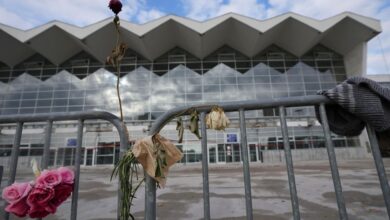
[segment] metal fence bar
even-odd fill
[[[145,172],[145,219],[148,220],[155,220],[156,218],[156,184],[155,180],[151,177]]]
[[[102,111],[87,111],[83,112],[52,113],[31,115],[14,115],[0,116],[0,124],[17,123],[17,128],[14,141],[14,146],[12,150],[10,167],[11,169],[9,174],[8,185],[10,185],[14,182],[16,173],[17,162],[19,151],[22,130],[23,128],[23,124],[27,122],[40,122],[47,121],[44,150],[44,155],[48,155],[42,162],[42,168],[46,168],[48,163],[49,163],[51,135],[52,125],[53,121],[58,121],[79,120],[79,124],[85,120],[94,120],[98,119],[105,120],[113,124],[118,131],[120,139],[120,154],[123,155],[129,146],[127,133],[124,125],[118,117],[110,113]],[[75,185],[74,192],[72,196],[72,211],[71,215],[76,217],[71,217],[71,219],[75,219],[77,217],[77,199],[73,199],[78,196],[79,181],[80,169],[81,149],[83,129],[78,128],[78,147],[76,153],[76,162]],[[4,219],[9,220],[9,213],[5,212]],[[121,198],[122,193],[119,188],[118,198]],[[74,211],[73,207],[76,207],[76,210]],[[83,123],[81,123],[82,127],[83,128]]]
[[[387,213],[390,220],[390,190],[388,181],[382,159],[381,154],[376,136],[375,131],[370,125],[367,125],[367,130],[370,143],[373,157],[375,162],[376,167],[380,183],[385,203],[387,209]]]
[[[2,179],[3,175],[4,167],[2,166],[0,166],[0,189],[1,187]]]
[[[240,108],[239,111],[240,130],[241,142],[240,141],[241,147],[241,153],[243,161],[244,184],[245,191],[246,211],[246,217],[248,220],[252,220],[253,218],[252,202],[251,187],[251,183],[250,174],[248,153],[247,139],[246,126],[245,117],[245,113],[244,109]]]
[[[76,220],[77,218],[77,209],[78,201],[79,187],[80,173],[81,153],[83,137],[84,120],[80,119],[78,121],[77,141],[77,145],[75,159],[75,174],[74,187],[72,195],[71,214],[71,220]]]
[[[288,130],[286,119],[285,109],[283,106],[279,106],[280,120],[283,139],[285,156],[289,185],[291,200],[294,220],[299,220],[300,218],[299,204],[298,199],[296,186],[294,173],[292,157],[289,141]]]
[[[339,211],[339,216],[341,220],[346,220],[348,219],[348,215],[346,209],[345,202],[342,193],[342,188],[337,165],[336,156],[331,137],[331,135],[328,122],[326,113],[325,106],[322,102],[320,105],[320,116],[324,133],[325,137],[325,142],[327,149],[330,165],[336,196],[337,203]]]
[[[45,130],[45,138],[44,149],[41,166],[42,169],[47,169],[49,164],[50,156],[50,151],[51,137],[53,121],[48,121]]]
[[[205,220],[209,220],[210,218],[210,208],[209,187],[209,183],[208,162],[208,155],[207,140],[206,119],[205,121],[206,116],[206,112],[201,112],[200,118],[201,124],[201,136],[202,156],[202,166],[203,186],[203,192],[204,212],[204,218]]]
[[[15,133],[13,146],[11,154],[11,161],[9,177],[7,186],[8,186],[14,183],[16,174],[18,161],[20,146],[21,139],[23,127],[23,123],[22,122],[18,122],[17,124],[16,133]],[[7,212],[5,212],[5,219],[8,220],[9,218],[9,213]]]

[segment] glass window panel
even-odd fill
[[[69,99],[69,105],[72,106],[77,106],[85,104],[84,103],[84,99]]]
[[[206,84],[220,84],[220,79],[217,77],[207,77],[205,76],[203,81],[205,85]]]
[[[23,99],[36,99],[37,97],[37,92],[27,92],[23,93]]]
[[[35,105],[35,100],[22,100],[21,103],[21,107],[34,107]]]
[[[220,99],[220,93],[204,93],[204,100],[211,101],[219,101]]]
[[[316,75],[304,75],[304,79],[305,83],[309,83],[318,82],[318,76]]]
[[[303,82],[302,76],[300,75],[287,75],[287,81],[290,83],[299,82]]]
[[[53,106],[66,106],[68,102],[68,99],[54,99],[53,102]]]
[[[50,111],[50,107],[45,107],[43,108],[37,108],[35,109],[35,113],[49,113]]]
[[[186,82],[188,86],[189,84],[193,85],[201,85],[202,83],[202,79],[201,77],[195,78],[191,77],[193,78],[186,78]]]
[[[289,91],[289,95],[292,96],[304,96],[305,94],[305,92],[303,91]]]
[[[286,82],[286,76],[284,75],[271,75],[271,82],[274,83],[281,83]]]
[[[81,90],[73,90],[71,91],[70,92],[69,97],[72,98],[79,98],[84,97],[85,93],[85,91]]]
[[[230,96],[236,94],[234,93],[238,92],[237,87],[237,85],[221,85],[221,92],[224,93],[229,93],[224,95],[226,95]]]
[[[198,101],[202,100],[202,94],[200,93],[196,94],[187,94],[187,101],[190,102],[194,101]]]
[[[270,83],[270,76],[255,76],[255,83]]]
[[[241,94],[241,92],[251,93],[255,93],[255,86],[252,84],[248,84],[244,85],[238,85],[238,92],[239,90]]]
[[[191,93],[201,93],[202,91],[202,87],[201,85],[197,86],[199,85],[187,85],[186,88],[186,92]],[[218,85],[217,85],[213,85],[211,86],[218,87]]]
[[[220,90],[220,86],[218,85],[205,85],[204,88],[204,92],[219,92]]]
[[[291,91],[302,91],[306,88],[304,88],[304,84],[302,83],[289,83],[288,86],[288,90]]]
[[[19,107],[20,101],[4,101],[4,107],[7,108],[15,108]]]
[[[19,110],[19,114],[30,114],[34,113],[34,108],[20,108]]]
[[[69,92],[70,91],[54,91],[54,97],[57,98],[68,98]]]
[[[18,112],[18,108],[6,108],[2,109],[2,114],[7,115],[13,114],[17,114]]]
[[[41,99],[45,99],[52,98],[53,94],[53,93],[52,91],[48,92],[46,92],[40,91],[38,95],[38,98]]]
[[[247,77],[241,76],[237,78],[239,84],[246,84],[253,83],[253,77]]]
[[[263,64],[258,64],[260,65],[264,65],[262,66],[258,66],[254,68],[254,75],[257,76],[262,76],[269,75],[269,71],[268,67]]]
[[[4,99],[7,100],[17,100],[21,99],[21,93],[9,93],[5,95]]]
[[[235,77],[222,77],[221,79],[221,83],[224,84],[237,84],[237,78]]]
[[[306,90],[320,90],[321,89],[320,84],[314,83],[316,84],[308,83],[306,85],[305,83]]]

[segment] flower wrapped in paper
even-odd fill
[[[159,134],[154,134],[156,135],[146,137],[136,141],[135,145],[133,147],[132,151],[134,155],[141,164],[148,175],[155,179],[160,187],[164,187],[165,185],[169,169],[173,165],[182,159],[183,155],[181,151],[170,141]]]
[[[206,115],[206,121],[207,127],[216,130],[225,130],[225,128],[229,126],[230,122],[230,121],[226,115],[225,116],[224,110],[220,107],[217,106],[213,107],[210,113]]]

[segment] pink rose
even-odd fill
[[[62,204],[63,202],[67,200],[67,199],[71,194],[73,190],[73,184],[59,184],[54,188],[55,192],[55,195],[53,199],[49,203],[52,208],[56,208]]]
[[[9,203],[15,203],[24,198],[27,197],[28,193],[31,191],[32,187],[30,184],[31,183],[16,183],[16,182],[11,185],[7,187],[3,190],[2,196],[4,200],[5,200]]]
[[[5,209],[6,212],[9,212],[14,214],[19,217],[25,217],[27,214],[30,208],[30,207],[26,202],[26,198],[22,198],[16,202],[9,204]]]
[[[116,15],[121,11],[122,7],[122,3],[118,0],[110,0],[109,5],[109,7]]]
[[[58,173],[60,174],[62,179],[62,183],[69,184],[73,184],[74,182],[74,172],[70,169],[65,167],[61,167],[57,169]]]
[[[31,216],[30,212],[35,212],[40,211],[42,207],[44,209],[48,212],[53,213],[56,211],[49,205],[49,202],[53,199],[55,195],[55,190],[51,187],[46,187],[42,185],[40,185],[33,188],[33,189],[30,193],[27,198],[27,203],[31,208],[31,209],[29,213]]]
[[[62,182],[62,177],[58,171],[56,170],[44,170],[41,174],[36,180],[36,184],[39,185],[43,185],[47,187],[53,187],[57,185]]]
[[[49,214],[50,214],[44,207],[38,206],[34,206],[36,207],[31,207],[30,212],[29,210],[29,214],[30,218],[43,218],[47,216]]]

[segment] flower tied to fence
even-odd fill
[[[4,189],[2,195],[3,199],[9,203],[5,208],[5,211],[12,213],[19,217],[24,217],[28,215],[31,218],[43,218],[50,214],[54,214],[59,206],[70,196],[73,190],[74,182],[74,173],[70,168],[63,167],[53,170],[45,170],[41,173],[35,163],[33,166],[33,171],[36,176],[36,180],[34,181],[20,183],[16,182]]]
[[[206,121],[207,127],[216,130],[225,130],[225,128],[229,126],[230,122],[230,121],[226,115],[225,115],[224,111],[221,107],[217,106],[214,106],[209,114],[206,115]]]
[[[141,139],[137,141],[133,147],[132,151],[134,155],[141,164],[148,175],[155,179],[160,187],[165,187],[169,169],[171,166],[181,160],[183,156],[182,152],[170,141],[159,134],[154,134],[156,135],[146,137]]]

